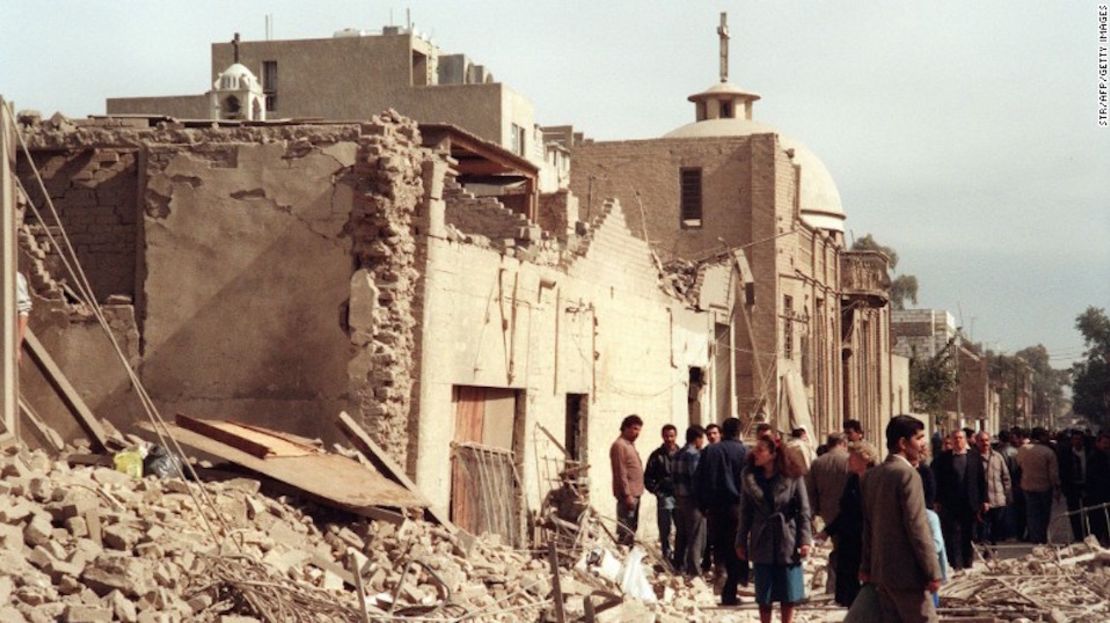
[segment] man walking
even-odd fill
[[[676,442],[677,430],[674,425],[667,423],[661,430],[663,444],[649,455],[644,476],[644,488],[657,497],[657,523],[663,559],[670,562],[674,559],[670,539],[676,503],[674,480],[674,464],[679,448]]]
[[[1077,511],[1087,505],[1089,479],[1088,474],[1091,454],[1086,445],[1086,437],[1081,430],[1073,430],[1070,434],[1070,446],[1059,451],[1059,464],[1061,485],[1068,509],[1074,540],[1081,540],[1088,536],[1083,514]]]
[[[626,416],[621,424],[620,435],[613,443],[610,450],[613,484],[613,493],[616,499],[618,543],[630,546],[634,544],[638,523],[640,497],[644,492],[643,469],[641,460],[634,444],[642,429],[643,421],[637,414]]]
[[[820,517],[825,527],[831,524],[839,514],[840,499],[850,474],[848,459],[847,441],[843,434],[835,432],[828,435],[826,443],[827,451],[814,460],[805,478],[809,502],[814,517]],[[833,549],[829,557],[826,593],[834,592],[836,581],[835,573],[837,555],[836,546],[838,538],[832,537]]]
[[[713,544],[715,561],[718,571],[724,570],[726,577],[721,594],[721,605],[738,605],[737,588],[740,583],[747,585],[749,566],[737,557],[734,544],[739,524],[740,506],[740,475],[746,463],[747,449],[740,440],[741,424],[739,418],[727,418],[722,427],[722,440],[705,448],[702,452],[694,477],[694,488],[698,503],[706,515],[709,540]]]
[[[1004,455],[990,447],[990,433],[981,430],[975,438],[978,455],[982,464],[986,487],[984,511],[981,522],[977,526],[977,541],[984,544],[996,545],[999,540],[1005,538],[1005,519],[1008,506],[1013,502],[1012,485],[1009,470]]]
[[[675,495],[675,523],[676,533],[674,559],[673,564],[676,570],[687,576],[697,575],[705,547],[706,535],[704,514],[700,511],[694,492],[694,479],[702,448],[706,445],[706,437],[704,429],[696,424],[688,428],[685,435],[686,443],[678,452],[675,461],[674,481]]]
[[[860,579],[864,582],[874,582],[878,591],[882,621],[912,623],[937,621],[937,616],[930,594],[940,588],[941,572],[927,520],[921,480],[912,464],[920,459],[926,446],[923,423],[909,415],[899,415],[891,419],[886,428],[886,441],[890,453],[884,463],[868,471],[863,477],[861,485],[864,509]]]
[[[1025,445],[1018,452],[1017,460],[1021,473],[1021,489],[1024,494],[1027,513],[1027,526],[1029,542],[1039,544],[1047,543],[1047,530],[1054,496],[1058,498],[1060,486],[1059,472],[1056,454],[1050,446],[1050,437],[1048,431],[1042,427],[1035,427],[1032,432],[1033,443]]]
[[[937,491],[936,509],[940,518],[950,566],[956,570],[970,568],[973,563],[972,537],[975,524],[984,511],[986,484],[981,460],[970,452],[965,430],[957,429],[950,434],[952,449],[944,452],[934,460],[932,467],[936,479]]]

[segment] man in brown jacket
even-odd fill
[[[829,450],[815,459],[805,477],[808,499],[810,503],[813,517],[821,517],[824,526],[831,524],[839,513],[840,500],[849,477],[847,441],[844,435],[838,432],[828,434],[826,446]],[[837,556],[836,545],[837,539],[833,537],[833,550],[829,556],[826,592],[833,593],[836,585],[835,571]]]
[[[923,423],[909,415],[899,415],[891,419],[886,429],[887,444],[890,454],[884,463],[866,473],[861,483],[864,508],[860,580],[877,585],[882,621],[912,623],[938,621],[930,594],[939,588],[941,577],[939,562],[926,516],[924,495],[920,477],[912,465],[924,452],[926,444]]]
[[[618,541],[622,544],[632,546],[638,526],[639,503],[644,491],[643,466],[634,444],[642,429],[643,421],[638,415],[633,414],[626,417],[621,423],[620,436],[615,440],[610,449],[613,484],[613,493],[616,499]]]

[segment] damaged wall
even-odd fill
[[[104,302],[111,295],[135,296],[135,278],[137,227],[138,149],[133,147],[90,146],[62,151],[40,151],[35,153],[35,163],[98,301]],[[18,174],[34,205],[41,211],[48,226],[56,225],[46,206],[38,183],[26,160],[21,158]],[[47,260],[51,269],[60,276],[65,274],[60,261],[56,258]]]
[[[123,272],[133,281],[140,376],[165,416],[180,411],[194,416],[232,418],[311,436],[335,437],[331,422],[339,410],[349,409],[397,459],[404,460],[413,379],[413,312],[417,254],[410,223],[421,192],[420,175],[427,151],[417,146],[415,124],[388,114],[369,123],[188,129],[180,124],[141,125],[135,120],[95,120],[28,128],[35,159],[50,164],[50,187],[57,187],[65,226],[82,232],[82,215],[101,206],[76,197],[99,199],[107,183],[129,179],[107,208],[114,216],[133,208],[141,212],[137,227],[118,218],[95,221],[98,236],[130,239],[130,266],[103,271],[108,276]],[[55,322],[51,348],[94,408],[123,427],[140,412],[127,401],[126,386],[103,378],[85,378],[78,368],[87,329]],[[371,301],[352,285],[352,272],[362,267],[371,273]],[[355,315],[369,307],[370,318],[348,320],[348,299]],[[126,175],[109,175],[118,166]],[[100,182],[87,190],[80,184]]]
[[[689,422],[686,382],[690,365],[709,367],[707,315],[688,310],[661,290],[648,245],[630,234],[619,203],[606,204],[587,236],[552,262],[550,253],[537,253],[538,240],[517,239],[509,246],[489,246],[481,229],[430,231],[423,331],[424,343],[436,346],[423,352],[417,481],[433,504],[446,508],[452,503],[451,442],[467,440],[460,393],[485,393],[489,404],[514,394],[517,404],[511,434],[488,435],[480,442],[513,450],[528,506],[535,511],[564,457],[536,427],[539,423],[569,447],[568,396],[585,398],[583,460],[589,464],[589,491],[594,504],[608,515],[612,499],[608,451],[626,414],[637,413],[646,421],[638,447],[644,459],[659,442],[659,430],[667,422],[684,429]],[[432,188],[428,200],[433,223],[436,210],[444,210],[447,223],[478,225],[485,222],[479,213],[488,206],[460,198],[447,182],[446,202]],[[644,517],[653,515],[654,497],[644,496]],[[644,521],[640,535],[654,534],[653,522]]]

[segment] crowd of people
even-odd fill
[[[1110,538],[1110,431],[1092,437],[1087,431],[1071,430],[1053,436],[1045,428],[1011,429],[993,437],[989,432],[964,429],[926,439],[924,423],[909,415],[894,416],[885,428],[886,456],[866,440],[859,421],[847,420],[842,431],[832,433],[816,451],[811,450],[803,428],[784,436],[767,424],[757,425],[752,443],[741,441],[741,422],[734,417],[705,428],[690,425],[681,446],[675,425],[662,427],[662,444],[651,453],[644,468],[634,445],[644,424],[637,415],[626,417],[611,452],[620,541],[632,545],[638,525],[640,500],[646,491],[656,497],[656,517],[662,553],[675,571],[692,577],[712,571],[720,580],[722,605],[739,605],[738,587],[752,582],[762,621],[770,621],[773,603],[780,604],[782,621],[791,622],[795,606],[806,599],[801,565],[816,540],[832,542],[826,590],[846,608],[862,602],[885,621],[936,621],[937,590],[949,574],[973,566],[977,550],[988,557],[1002,540],[1047,543],[1050,529],[1069,528],[1073,540],[1095,535],[1105,546]],[[1058,526],[1052,515],[1052,503],[1062,497],[1067,502],[1067,526]]]

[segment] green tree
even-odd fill
[[[1071,376],[1067,370],[1058,370],[1051,367],[1048,351],[1043,345],[1039,344],[1018,351],[1015,355],[1025,361],[1032,370],[1033,374],[1032,383],[1032,412],[1046,421],[1057,415],[1061,406],[1065,404],[1064,386],[1068,384]]]
[[[1086,349],[1085,360],[1072,365],[1072,380],[1073,409],[1076,414],[1084,416],[1093,423],[1104,425],[1110,424],[1110,321],[1104,309],[1091,306],[1076,318],[1076,328],[1083,336]]]
[[[913,275],[902,274],[893,277],[890,290],[890,297],[892,308],[896,310],[905,309],[905,302],[908,301],[915,305],[917,304],[918,284],[917,278]],[[899,259],[897,252],[891,247],[883,245],[875,240],[871,234],[867,234],[853,242],[852,251],[863,250],[878,251],[884,253],[888,258],[891,271],[895,272]]]
[[[927,359],[913,358],[910,363],[910,383],[912,400],[915,411],[935,415],[943,414],[945,401],[956,390],[958,379],[953,359],[955,349],[954,338],[942,350],[932,357]]]

